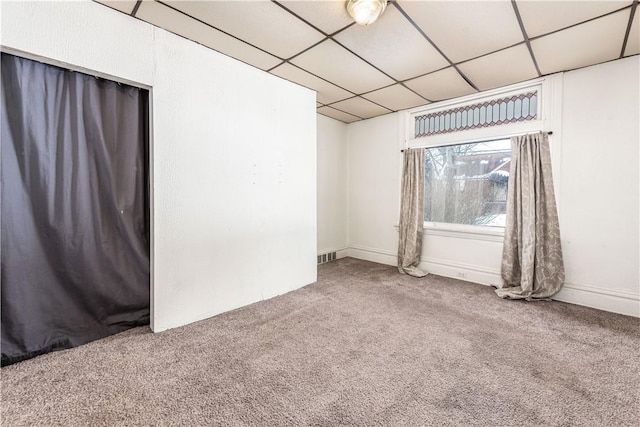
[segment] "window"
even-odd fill
[[[414,137],[417,138],[478,128],[484,128],[501,125],[535,120],[537,116],[537,91],[526,92],[470,105],[414,116],[415,128]]]
[[[425,165],[425,206],[424,219],[428,222],[435,222],[500,227],[505,227],[507,190],[511,157],[510,139],[499,140],[426,148]]]
[[[561,76],[542,78],[451,100],[434,103],[409,110],[404,125],[405,140],[403,148],[425,148],[425,207],[424,218],[427,233],[447,237],[490,240],[502,235],[506,221],[506,204],[511,156],[509,137],[551,129],[559,122],[561,91]]]

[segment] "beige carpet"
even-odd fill
[[[71,350],[49,354],[2,369],[2,425],[78,426],[125,425],[247,425],[256,426],[311,425],[321,426],[350,425],[417,426],[465,425],[500,426],[637,426],[640,413],[640,324],[638,319],[557,302],[506,301],[495,297],[492,288],[431,275],[421,279],[398,275],[396,268],[352,259],[345,259],[320,266],[318,283],[280,297],[180,328],[153,335],[148,328],[139,328]]]

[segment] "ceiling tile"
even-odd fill
[[[398,80],[404,80],[449,66],[445,58],[427,41],[395,7],[388,7],[382,16],[376,21],[375,25],[365,26],[355,25],[337,35],[335,39],[360,56]]]
[[[332,118],[348,123],[354,122],[360,120],[360,118],[344,112],[335,109],[327,106],[316,109],[319,113]]]
[[[479,56],[523,41],[522,33],[512,6],[509,1],[418,1],[398,0],[398,4],[420,27],[430,38],[452,61],[457,62]]]
[[[332,82],[354,93],[362,93],[377,89],[395,83],[388,77],[331,40],[327,40],[295,58],[291,62],[314,74]]]
[[[599,1],[588,0],[560,1],[544,1],[518,0],[516,1],[526,32],[529,37],[534,37],[554,31],[594,18],[621,8],[630,5],[632,1],[617,1],[613,0]]]
[[[127,14],[131,14],[137,2],[136,0],[94,0],[95,2],[103,4],[109,7],[117,10]]]
[[[630,11],[626,10],[533,40],[531,44],[533,51],[541,71],[544,74],[574,69],[615,59],[619,57]]]
[[[640,8],[637,8],[635,12],[634,18],[624,54],[626,56],[628,56],[640,53]]]
[[[158,26],[164,29],[204,45],[249,64],[264,70],[272,68],[281,62],[279,59],[193,19],[181,13],[154,1],[143,1],[136,15],[143,20]]]
[[[325,105],[334,102],[354,96],[351,93],[340,88],[290,64],[285,63],[272,70],[271,73],[293,82],[317,91],[317,100]]]
[[[288,58],[323,39],[323,35],[276,4],[268,1],[180,1],[173,0],[165,2],[191,16],[196,17],[219,29],[267,51],[281,58]]]
[[[303,1],[299,0],[281,0],[280,3],[285,7],[308,22],[327,34],[331,34],[353,23],[353,21],[346,10],[346,1],[308,0]]]
[[[439,71],[405,82],[405,85],[431,101],[436,101],[453,98],[470,94],[476,92],[460,75],[453,67]]]
[[[369,118],[388,113],[391,111],[361,97],[355,97],[332,104],[331,106],[342,111],[364,118]]]
[[[386,107],[394,111],[412,108],[414,107],[429,104],[426,100],[399,84],[396,84],[385,88],[362,95],[363,97]]]
[[[464,73],[474,85],[484,90],[534,78],[537,74],[522,38],[513,5],[517,5],[543,74],[577,68],[615,59],[619,56],[633,0],[520,0],[480,1],[462,0],[397,0],[389,2],[387,10],[373,26],[355,26],[346,11],[346,0],[210,0],[206,1],[166,0],[144,0],[139,7],[136,17],[259,68],[316,91],[319,113],[347,122],[414,107],[476,92],[460,74]],[[640,8],[635,16],[624,55],[640,54]],[[93,0],[130,15],[138,2],[134,0]],[[414,26],[412,21],[453,61],[459,64],[459,73]],[[281,60],[292,57],[289,64]],[[325,37],[333,34],[334,40]]]
[[[485,90],[499,87],[518,82],[527,80],[538,77],[533,61],[525,44],[523,44],[484,56],[458,65],[461,71],[481,90]]]

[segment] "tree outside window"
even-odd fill
[[[511,156],[510,139],[427,148],[425,159],[425,221],[432,222],[504,227],[506,216],[507,189]]]

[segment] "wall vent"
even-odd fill
[[[336,260],[336,252],[332,252],[323,254],[317,256],[317,264],[321,264],[335,260]]]

